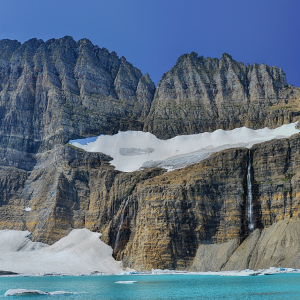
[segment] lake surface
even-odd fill
[[[37,289],[48,292],[61,290],[73,292],[77,292],[77,294],[69,295],[60,295],[50,296],[46,295],[30,296],[13,296],[8,298],[27,299],[47,298],[64,299],[102,299],[106,300],[131,299],[224,299],[241,299],[246,300],[251,299],[300,299],[300,274],[279,274],[268,276],[249,276],[245,277],[229,276],[217,276],[183,275],[159,275],[115,276],[67,276],[61,277],[57,276],[45,277],[0,277],[0,299],[4,298],[8,299],[4,295],[7,290],[20,288],[27,289]],[[116,281],[139,281],[135,284],[117,284]]]

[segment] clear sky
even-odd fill
[[[300,0],[150,0],[25,0],[0,0],[0,38],[16,39],[22,42],[34,37],[46,40],[70,35],[76,40],[87,38],[100,47],[104,47],[111,51],[116,51],[119,57],[123,56],[144,74],[148,72],[153,81],[157,84],[163,74],[173,66],[180,55],[194,51],[200,55],[220,58],[224,52],[229,53],[235,60],[246,63],[264,63],[268,65],[281,67],[286,72],[288,83],[300,87]]]

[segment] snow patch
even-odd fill
[[[28,212],[32,210],[31,209],[30,207],[26,207],[24,210]]]
[[[166,168],[168,171],[184,167],[191,164],[197,163],[204,159],[209,157],[212,153],[231,148],[242,147],[251,148],[254,144],[275,139],[287,138],[292,135],[300,132],[296,127],[297,122],[274,129],[267,128],[255,130],[244,127],[226,131],[220,129],[213,132],[208,132],[190,135],[177,136],[168,140],[161,140],[157,138],[152,134],[148,132],[133,131],[121,132],[112,136],[106,135],[102,135],[92,142],[86,142],[87,139],[79,140],[72,140],[68,143],[90,152],[101,152],[113,157],[112,164],[119,170],[126,172],[131,172],[142,168],[159,167]]]
[[[116,273],[123,271],[121,266],[121,262],[116,261],[112,256],[113,249],[100,240],[101,234],[92,232],[87,229],[74,229],[65,237],[50,246],[39,242],[33,242],[29,239],[30,231],[4,230],[0,230],[0,270],[7,270],[18,273],[27,274],[60,274],[77,275],[82,274],[86,275],[93,272]]]

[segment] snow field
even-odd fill
[[[213,153],[230,148],[242,147],[251,148],[254,144],[275,139],[286,138],[292,135],[300,132],[296,127],[297,122],[272,129],[267,128],[255,130],[244,127],[226,131],[220,129],[210,133],[208,132],[190,135],[177,136],[168,140],[161,140],[157,138],[152,134],[148,132],[134,131],[120,132],[112,136],[106,135],[100,135],[94,142],[85,142],[91,139],[73,140],[69,143],[90,152],[100,152],[109,155],[114,159],[110,163],[115,166],[118,171],[131,172],[141,168],[162,167],[171,170],[181,168],[191,164],[197,163],[208,157]]]

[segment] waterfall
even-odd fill
[[[251,159],[250,148],[249,151],[249,159],[248,163],[247,180],[247,187],[248,205],[248,226],[250,234],[254,229],[253,208],[252,197],[252,193],[251,174]]]
[[[114,253],[117,248],[119,240],[120,233],[120,229],[121,229],[123,223],[125,210],[128,204],[129,198],[130,198],[129,195],[124,205],[121,215],[120,223],[118,229],[118,230],[115,242],[114,251]]]

